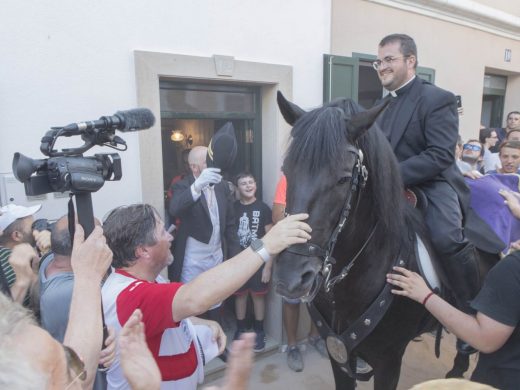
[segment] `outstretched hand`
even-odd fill
[[[306,242],[311,238],[310,233],[312,230],[308,224],[304,222],[310,215],[304,213],[300,214],[297,214],[286,217],[274,225],[262,239],[266,249],[271,256],[276,255],[292,245]]]
[[[504,202],[509,208],[511,212],[516,218],[520,218],[520,194],[507,190],[501,189],[500,191],[499,189],[499,194],[505,199]]]
[[[422,303],[426,297],[431,291],[426,284],[423,278],[419,274],[397,266],[392,269],[399,273],[391,273],[387,274],[387,282],[401,289],[392,289],[391,292],[396,295],[400,295],[405,296],[417,302]]]

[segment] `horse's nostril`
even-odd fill
[[[306,271],[308,272],[303,273],[301,277],[301,282],[303,286],[304,286],[313,281],[314,277],[314,272],[310,271]]]

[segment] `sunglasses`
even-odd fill
[[[464,150],[481,151],[481,146],[470,144],[464,144],[463,147]]]
[[[65,389],[66,390],[70,388],[73,384],[79,380],[83,382],[86,378],[87,374],[84,363],[73,349],[65,345],[62,346],[64,350],[67,363],[67,367],[75,374],[72,380]]]

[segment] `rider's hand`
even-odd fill
[[[393,270],[399,273],[391,273],[387,274],[387,282],[401,289],[392,289],[391,291],[393,294],[405,296],[420,303],[422,303],[425,298],[431,291],[426,284],[423,278],[418,274],[401,267],[393,267]]]
[[[220,173],[220,168],[205,168],[198,177],[195,181],[193,185],[194,189],[199,194],[203,189],[207,187],[211,184],[215,184],[219,183],[222,179],[222,175]]]
[[[296,214],[287,217],[276,223],[262,239],[262,240],[267,251],[271,256],[275,255],[281,252],[291,245],[306,242],[311,238],[310,233],[312,230],[308,224],[302,221],[308,218],[308,214]]]

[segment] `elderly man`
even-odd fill
[[[452,93],[441,89],[416,76],[417,59],[417,50],[414,40],[405,34],[393,34],[386,37],[379,43],[377,60],[373,63],[383,86],[390,92],[387,98],[390,102],[388,107],[379,119],[378,123],[391,144],[400,165],[401,174],[405,187],[417,187],[424,192],[428,200],[428,205],[425,211],[425,221],[429,229],[433,245],[442,261],[458,304],[464,311],[473,312],[468,303],[478,291],[480,283],[475,248],[464,236],[463,219],[469,200],[469,190],[460,171],[456,165],[454,155],[458,134],[458,119],[456,98]]]
[[[31,292],[34,291],[37,284],[37,272],[39,260],[38,254],[34,248],[36,244],[35,236],[33,234],[32,226],[34,219],[33,215],[40,210],[41,205],[27,207],[10,204],[0,209],[0,276],[3,280],[2,284],[7,284],[10,294],[15,301],[29,305]]]
[[[113,210],[105,220],[104,229],[108,244],[113,253],[113,266],[115,270],[107,279],[102,289],[104,313],[107,325],[114,327],[117,334],[136,308],[142,310],[148,344],[161,372],[163,389],[194,389],[202,379],[204,359],[198,337],[199,333],[188,318],[205,312],[208,308],[228,297],[240,287],[267,261],[290,245],[305,242],[310,238],[310,227],[301,221],[308,215],[300,214],[288,217],[276,225],[264,238],[253,241],[250,247],[231,259],[203,273],[188,283],[157,283],[164,281],[158,276],[161,270],[174,261],[169,248],[173,238],[164,228],[164,224],[153,207],[146,205],[134,205]],[[120,362],[116,361],[109,370],[107,375],[109,390],[130,388],[122,373]],[[225,336],[219,326],[212,321],[206,321],[213,328],[215,336],[220,342],[220,352],[225,347]]]
[[[207,168],[206,163],[207,147],[198,146],[193,148],[188,157],[191,173],[173,186],[173,196],[171,200],[169,210],[170,214],[179,217],[182,221],[176,236],[176,241],[174,247],[174,255],[175,261],[169,269],[169,277],[171,281],[177,281],[188,282],[203,272],[221,263],[225,257],[229,258],[238,253],[240,249],[234,215],[233,199],[228,186],[222,181],[219,168]],[[207,314],[210,319],[219,320],[217,308],[221,302],[216,302],[216,307]],[[223,252],[224,246],[227,250],[226,257]]]

